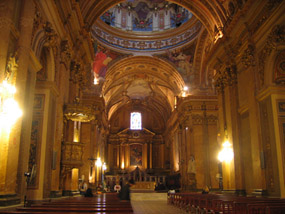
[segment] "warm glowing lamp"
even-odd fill
[[[234,154],[233,153],[232,145],[228,142],[230,141],[225,141],[223,144],[223,149],[219,152],[218,157],[218,158],[221,162],[225,161],[226,162],[230,162],[233,158]]]
[[[97,167],[101,167],[102,166],[102,162],[100,156],[96,161],[95,163]]]
[[[22,116],[22,112],[18,104],[14,99],[14,95],[16,91],[16,88],[12,85],[7,82],[8,81],[3,81],[3,82],[0,86],[0,127],[3,128],[9,128],[9,130],[14,123],[15,123],[18,118]]]
[[[94,85],[98,85],[99,83],[99,81],[97,77],[95,77],[94,80]]]

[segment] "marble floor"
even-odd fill
[[[132,206],[135,214],[186,214],[186,212],[179,209],[171,205],[168,205],[166,201],[154,201],[148,200],[150,201],[131,201]]]
[[[167,204],[167,193],[131,193],[131,203],[135,214],[186,214],[186,212],[176,207]]]

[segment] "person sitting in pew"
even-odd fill
[[[119,193],[119,197],[121,201],[127,201],[125,200],[129,201],[130,199],[130,187],[134,184],[134,180],[132,179],[130,180],[124,185]]]
[[[202,192],[202,194],[208,194],[209,192],[209,187],[206,185]]]
[[[88,188],[85,193],[84,196],[87,197],[93,197],[92,189],[90,188]]]

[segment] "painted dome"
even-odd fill
[[[192,13],[186,9],[176,4],[163,0],[126,0],[128,1],[119,4],[105,12],[101,17],[101,20],[112,27],[127,31],[140,32],[153,32],[162,31],[170,29],[174,29],[182,25],[192,18]]]
[[[180,48],[194,41],[198,35],[202,27],[201,22],[188,10],[176,4],[163,0],[127,0],[111,8],[103,13],[99,19],[98,18],[92,27],[92,35],[101,45],[106,46],[116,51],[128,54],[141,54],[146,55],[162,53],[166,50]]]

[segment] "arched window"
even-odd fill
[[[139,112],[133,112],[131,113],[130,122],[130,129],[133,130],[141,130],[142,128],[141,113]]]

